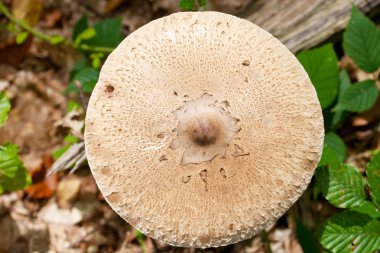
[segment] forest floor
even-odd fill
[[[85,112],[75,113],[67,113],[68,100],[76,100],[83,103],[78,97],[64,94],[70,78],[70,71],[73,65],[81,56],[80,52],[62,45],[53,45],[30,36],[22,45],[16,45],[14,36],[0,29],[0,91],[5,90],[13,105],[5,125],[0,131],[0,143],[10,141],[20,146],[20,155],[33,179],[33,185],[24,190],[6,194],[0,196],[0,252],[176,252],[197,252],[198,250],[172,247],[143,236],[118,216],[108,205],[99,191],[87,165],[83,166],[71,175],[66,171],[44,177],[54,162],[52,155],[54,151],[65,145],[64,138],[68,133],[82,139],[83,117]],[[46,0],[42,2],[42,11],[38,16],[35,28],[49,34],[57,34],[70,38],[74,26],[83,14],[87,15],[90,23],[107,18],[122,17],[123,37],[150,21],[173,12],[180,11],[177,0],[136,1],[109,0],[62,1]],[[299,200],[273,227],[251,239],[229,246],[216,249],[206,249],[205,252],[247,252],[252,253],[275,252],[302,252],[295,233],[295,217],[300,217],[307,228],[313,230],[320,221],[334,213],[336,209],[321,198],[314,199],[311,186]],[[370,156],[369,149],[380,149],[380,132],[378,126],[380,118],[380,99],[373,110],[348,118],[339,132],[343,137],[348,148],[348,162],[363,170]],[[351,79],[364,80],[366,74],[357,69],[347,57],[343,57],[340,64],[350,71]],[[4,24],[8,21],[1,15],[0,23]],[[9,7],[11,1],[4,1]]]

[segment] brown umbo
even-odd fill
[[[324,134],[322,113],[315,91],[305,71],[293,55],[274,37],[250,22],[230,15],[214,12],[176,13],[154,21],[137,30],[125,39],[108,58],[101,71],[100,77],[91,97],[87,111],[85,137],[86,151],[90,167],[100,189],[111,207],[129,223],[147,235],[172,245],[188,247],[214,247],[234,243],[251,237],[272,224],[299,198],[309,183],[321,154]]]

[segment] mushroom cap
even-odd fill
[[[174,14],[151,22],[129,35],[108,58],[101,71],[99,80],[91,96],[86,117],[85,142],[87,158],[93,174],[102,193],[112,208],[129,223],[145,234],[172,245],[187,247],[215,247],[234,243],[251,237],[272,224],[299,198],[309,183],[321,155],[324,135],[322,112],[315,90],[306,72],[294,56],[285,46],[270,34],[250,22],[230,15],[214,12],[188,12]]]

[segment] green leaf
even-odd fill
[[[16,28],[15,24],[11,22],[9,22],[6,27],[7,30],[11,33],[15,33],[17,31]]]
[[[338,168],[335,168],[331,166],[327,167],[321,167],[317,169],[316,173],[316,177],[318,186],[321,190],[324,197],[333,205],[340,208],[348,208],[357,206],[361,206],[365,203],[366,199],[366,195],[364,189],[364,182],[363,178],[358,170],[351,166],[346,164]]]
[[[81,105],[75,101],[71,100],[69,100],[68,103],[66,111],[69,112],[76,110],[79,110],[81,107]]]
[[[65,142],[72,145],[73,144],[77,143],[79,140],[79,138],[73,135],[68,134],[70,135],[65,136],[64,141]]]
[[[80,34],[78,37],[79,37],[83,40],[85,40],[93,38],[96,34],[96,30],[94,28],[90,27],[91,28],[88,28],[81,33]]]
[[[350,210],[354,211],[371,216],[373,218],[379,218],[380,216],[380,212],[371,202],[367,201],[364,201],[366,202],[362,205],[357,207],[351,207]]]
[[[16,44],[19,45],[23,43],[27,38],[29,34],[28,32],[24,31],[20,32],[16,35]]]
[[[0,147],[0,183],[1,191],[5,190],[12,191],[22,189],[31,184],[31,178],[26,169],[23,163],[18,156],[18,147],[13,144],[7,144]]]
[[[54,35],[50,37],[50,43],[54,44],[58,44],[64,42],[65,40],[65,38],[59,35]]]
[[[338,103],[341,101],[343,94],[351,85],[351,82],[348,74],[346,70],[341,70],[339,74],[339,88],[338,99]],[[331,124],[331,128],[334,129],[341,125],[348,115],[348,113],[344,111],[337,111],[333,113],[333,115]]]
[[[379,68],[380,64],[380,31],[373,22],[360,12],[360,11],[357,7],[353,6],[350,20],[343,35],[343,47],[346,54],[349,55],[360,68],[367,72],[374,72]]]
[[[319,253],[320,251],[319,245],[318,243],[311,232],[307,229],[299,219],[296,219],[296,232],[297,238],[303,250],[303,252],[312,253]]]
[[[373,202],[379,209],[380,207],[380,152],[377,152],[371,159],[369,163],[367,164],[367,168],[366,172],[368,180],[368,184]]]
[[[63,146],[59,148],[52,152],[52,156],[54,160],[58,160],[69,148],[71,146],[66,145],[64,146]]]
[[[92,27],[96,30],[96,35],[85,42],[86,45],[101,47],[115,47],[120,43],[122,39],[121,34],[122,25],[121,24],[121,19],[107,19],[97,23]]]
[[[98,57],[93,57],[92,62],[92,67],[95,69],[99,69],[101,64],[101,59]]]
[[[144,252],[146,251],[146,247],[144,239],[145,239],[145,235],[141,232],[139,230],[135,229],[135,234],[138,242],[141,248]]]
[[[74,79],[73,78],[78,72],[87,67],[89,67],[89,65],[86,59],[82,59],[80,60],[74,64],[72,69],[70,73],[70,80]]]
[[[344,110],[352,112],[363,112],[370,109],[375,103],[377,99],[378,95],[378,90],[376,85],[373,80],[367,80],[355,84],[346,89],[343,94],[341,99],[337,105],[333,110],[334,111]]]
[[[83,31],[76,37],[75,42],[76,45],[81,43],[81,41],[86,40],[88,40],[94,37],[95,37],[96,33],[96,30],[92,27],[90,27],[88,28]]]
[[[180,0],[179,5],[180,8],[184,11],[189,11],[194,10],[195,6],[195,0]]]
[[[207,3],[207,0],[198,0],[200,8],[201,7],[206,7]]]
[[[355,212],[349,211],[336,214],[325,222],[320,228],[318,232],[321,244],[327,249],[334,253],[348,253],[352,252],[359,253],[371,253],[380,249],[380,221],[372,218],[369,216]]]
[[[10,102],[5,93],[0,92],[0,126],[1,128],[4,124],[8,116],[8,112],[9,112],[11,107]]]
[[[332,147],[325,145],[324,144],[322,155],[320,160],[318,164],[318,168],[320,166],[329,166],[337,169],[340,167],[341,163],[338,156],[336,152]]]
[[[331,43],[324,46],[310,50],[303,51],[297,55],[298,60],[299,60],[307,72],[317,92],[318,97],[321,104],[322,108],[327,108],[335,99],[337,95],[338,91],[339,80],[338,59]]]
[[[82,16],[77,22],[74,27],[72,35],[72,40],[75,41],[79,34],[81,34],[84,30],[88,28],[88,23],[87,18],[86,16]]]
[[[61,156],[74,144],[78,142],[79,138],[73,135],[72,135],[68,134],[70,135],[65,136],[64,141],[65,145],[59,148],[52,153],[54,160],[56,160]]]
[[[346,147],[344,142],[337,134],[333,132],[330,132],[325,135],[324,144],[330,147],[336,152],[337,156],[341,162],[345,162],[344,161],[346,157]]]
[[[75,82],[79,82],[82,87],[83,92],[87,93],[91,93],[93,89],[94,88],[99,76],[99,71],[89,67],[85,67],[75,74],[65,91],[66,93],[71,91],[79,93],[79,90]]]

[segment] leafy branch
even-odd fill
[[[91,52],[110,53],[115,49],[112,47],[95,46],[81,43],[74,43],[59,35],[48,35],[41,32],[37,30],[28,24],[23,20],[18,19],[6,8],[4,4],[0,1],[0,12],[10,20],[14,24],[31,34],[40,39],[48,42],[52,44],[61,44],[61,43],[79,50]],[[23,37],[26,39],[27,36]]]

